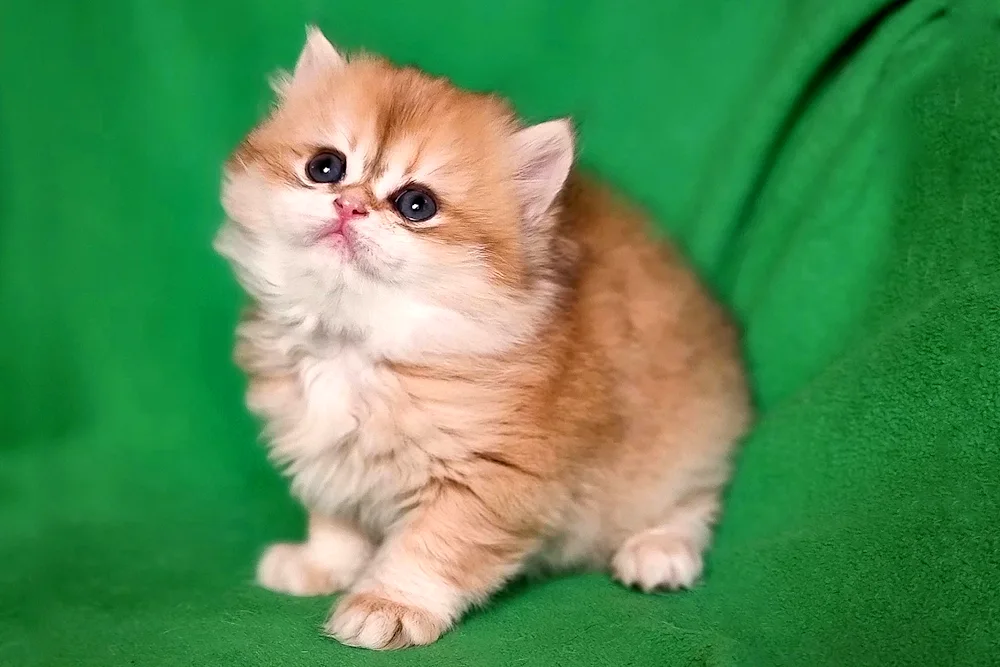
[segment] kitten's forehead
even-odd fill
[[[350,157],[346,178],[347,183],[367,180],[377,196],[384,197],[396,186],[406,181],[424,181],[473,166],[485,167],[484,159],[503,156],[505,143],[516,126],[515,117],[505,102],[494,97],[461,90],[445,80],[409,68],[399,68],[374,57],[362,56],[325,79],[297,90],[293,88],[279,109],[258,131],[272,142],[286,146],[338,148]]]

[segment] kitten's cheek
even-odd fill
[[[257,220],[257,216],[252,215],[252,209],[246,206],[245,202],[231,196],[224,195],[222,199],[222,207],[228,219],[239,226],[251,231],[256,231],[260,226]]]
[[[236,221],[241,221],[245,213],[246,203],[248,193],[240,186],[240,181],[228,177],[223,183],[220,199],[223,209],[228,217]]]
[[[250,231],[259,232],[267,226],[269,218],[269,203],[271,199],[266,184],[253,179],[243,178],[228,178],[224,183],[220,199],[223,209],[230,220]]]

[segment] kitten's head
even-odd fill
[[[272,113],[244,139],[226,164],[222,198],[228,218],[216,247],[233,262],[244,285],[261,304],[302,319],[327,317],[364,333],[374,325],[365,308],[378,310],[378,301],[425,314],[444,309],[487,320],[532,291],[551,240],[552,211],[574,160],[570,123],[558,120],[523,128],[507,104],[497,97],[463,91],[446,81],[365,54],[347,60],[313,27],[292,74],[281,73],[273,83],[279,101]]]

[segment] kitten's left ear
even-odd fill
[[[318,27],[311,25],[306,28],[307,41],[297,61],[293,75],[294,80],[310,77],[343,67],[347,62],[344,58],[324,35]]]
[[[271,79],[271,87],[279,97],[284,97],[290,87],[296,83],[305,81],[342,67],[347,63],[345,59],[325,36],[319,28],[310,24],[306,29],[306,42],[299,56],[292,74],[282,71],[277,72]]]
[[[572,166],[574,154],[574,138],[571,124],[568,118],[541,123],[518,131],[514,137],[514,152],[516,163],[515,179],[526,222],[534,222],[548,211],[564,185]]]

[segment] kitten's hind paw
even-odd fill
[[[635,586],[647,592],[659,589],[678,590],[692,587],[701,575],[703,564],[701,553],[689,539],[660,529],[653,529],[636,534],[626,541],[612,560],[612,570],[614,577],[627,586]]]

